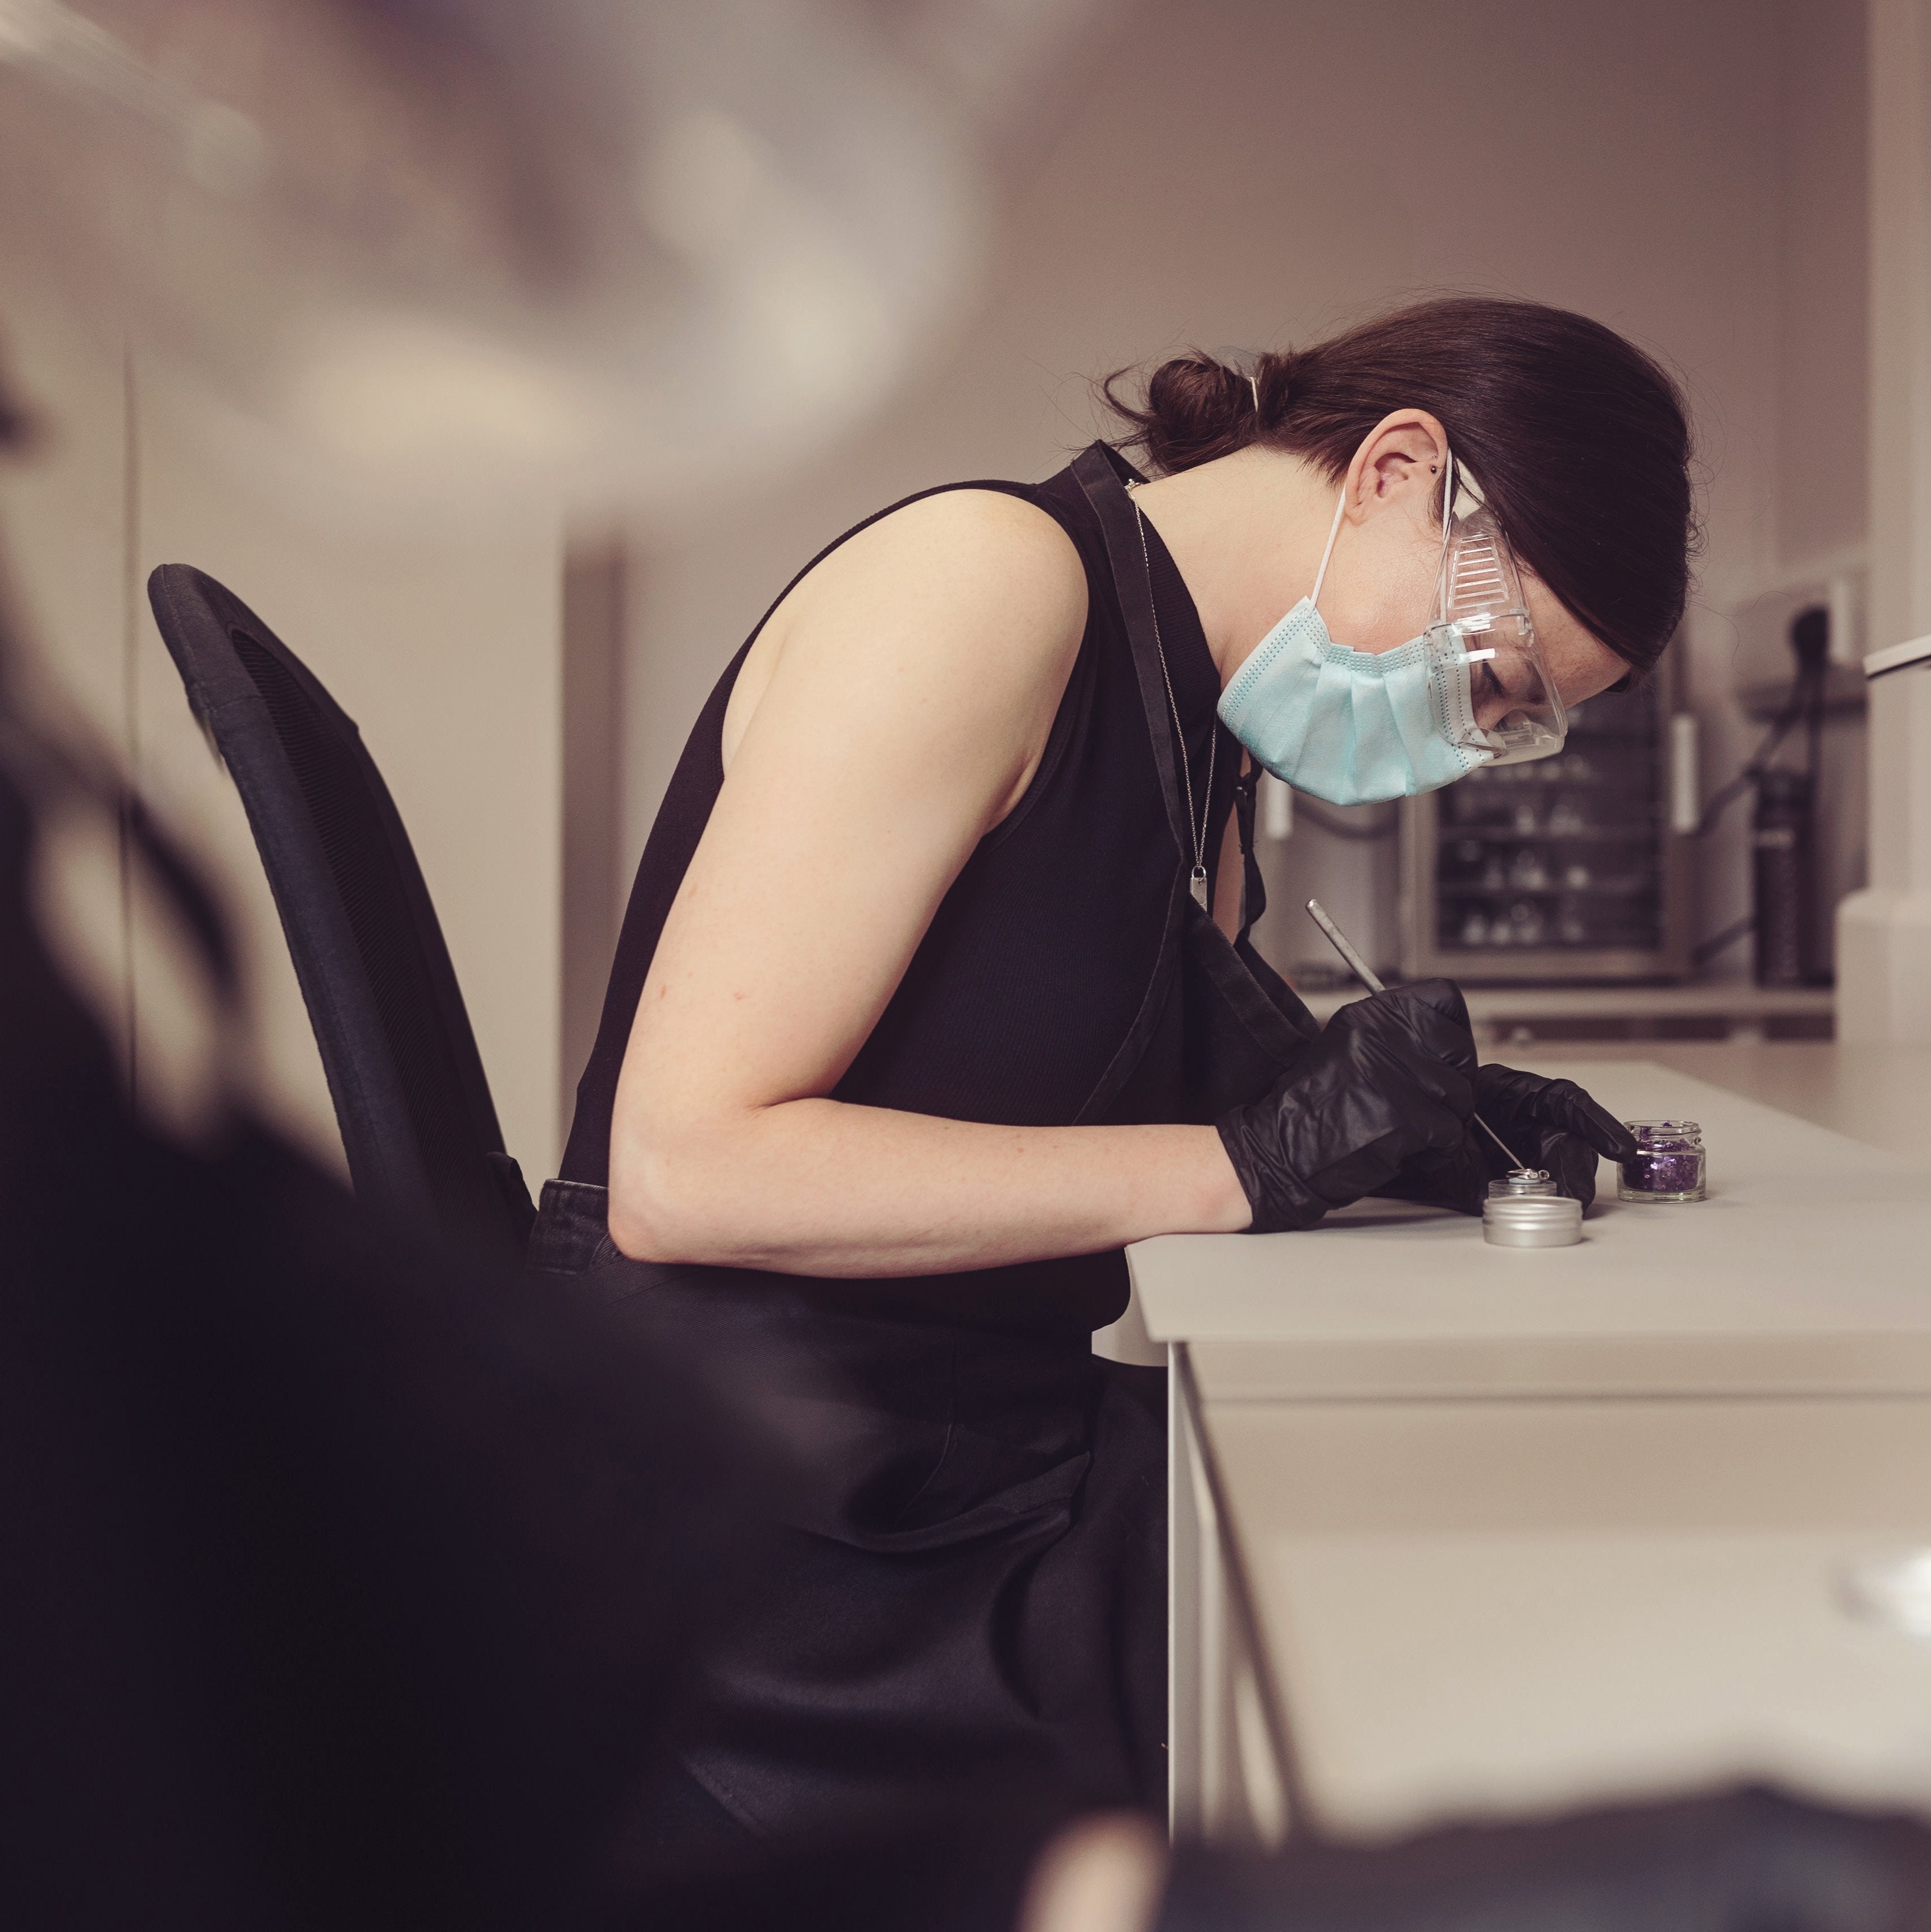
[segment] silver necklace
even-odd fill
[[[1174,728],[1182,768],[1189,830],[1194,848],[1194,862],[1189,879],[1189,889],[1195,902],[1205,911],[1208,904],[1208,874],[1204,863],[1206,819],[1210,809],[1219,729],[1211,731],[1206,796],[1196,818],[1186,739],[1165,658],[1156,600],[1152,592],[1150,559],[1144,514],[1135,501],[1134,504],[1146,572],[1157,652]]]

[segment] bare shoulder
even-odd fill
[[[979,556],[997,554],[1016,564],[1030,562],[1052,577],[1084,584],[1084,571],[1077,551],[1066,532],[1050,514],[1027,498],[992,489],[961,488],[945,490],[901,505],[861,533],[862,538],[876,536],[887,543],[927,543]]]
[[[1052,517],[1030,502],[997,490],[948,490],[899,506],[844,543],[797,584],[774,612],[739,675],[725,720],[724,750],[727,766],[781,670],[787,680],[812,665],[835,676],[889,675],[903,686],[922,686],[934,700],[955,705],[970,686],[969,704],[1006,710],[1006,728],[1036,739],[1058,702],[1086,626],[1087,590],[1084,565],[1070,538]]]
[[[898,506],[842,545],[802,584],[794,597],[801,605],[822,597],[844,597],[871,586],[895,598],[965,599],[973,608],[1001,608],[1009,621],[1027,626],[1042,622],[1057,629],[1075,614],[1084,624],[1087,581],[1079,554],[1065,531],[1048,513],[1023,498],[990,490],[949,490]]]

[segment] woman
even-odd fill
[[[1576,1090],[1477,1066],[1459,994],[1436,981],[1363,1000],[1321,1030],[1247,942],[1262,896],[1250,842],[1255,761],[1342,801],[1426,790],[1486,760],[1559,746],[1562,710],[1651,665],[1682,610],[1691,528],[1685,420],[1669,379],[1599,324],[1531,304],[1454,298],[1413,307],[1241,374],[1201,358],[1167,362],[1123,417],[1161,475],[1147,483],[1103,444],[1042,485],[962,484],[881,512],[806,567],[727,670],[690,738],[641,863],[560,1180],[545,1188],[536,1264],[577,1275],[754,1383],[811,1459],[766,1595],[715,1639],[676,1754],[689,1779],[679,1829],[793,1833],[847,1826],[897,1803],[1034,1788],[1079,1804],[1159,1804],[1164,1783],[1164,1438],[1159,1374],[1094,1360],[1089,1336],[1125,1306],[1123,1243],[1163,1232],[1297,1228],[1371,1191],[1476,1208],[1492,1167],[1468,1125],[1477,1102],[1513,1145],[1586,1188],[1621,1130]],[[1492,595],[1462,632],[1429,628],[1493,578],[1524,607],[1512,618]]]

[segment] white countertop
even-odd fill
[[[1650,1060],[1931,1168],[1931,1046],[1822,1042],[1600,1042],[1523,1047],[1499,1046],[1492,1057],[1539,1071],[1547,1060],[1572,1063]],[[1588,1086],[1599,1078],[1596,1066],[1575,1064],[1569,1070]]]
[[[1360,1202],[1309,1232],[1276,1235],[1165,1236],[1128,1250],[1138,1302],[1154,1340],[1238,1346],[1195,1349],[1210,1393],[1232,1394],[1242,1376],[1255,1378],[1251,1393],[1288,1393],[1339,1374],[1338,1387],[1408,1387],[1492,1373],[1499,1344],[1558,1386],[1579,1347],[1606,1360],[1676,1360],[1693,1385],[1731,1386],[1732,1376],[1707,1364],[1741,1350],[1748,1385],[1833,1385],[1848,1348],[1861,1386],[1872,1360],[1895,1358],[1913,1387],[1931,1370],[1931,1170],[1651,1062],[1603,1062],[1538,1070],[1570,1072],[1621,1118],[1687,1117],[1702,1123],[1709,1150],[1710,1199],[1683,1206],[1619,1204],[1609,1166],[1579,1246],[1527,1252],[1489,1246],[1476,1220],[1390,1203]]]
[[[1298,1780],[1321,1823],[1347,1833],[1381,1833],[1489,1812],[1531,1813],[1765,1778],[1840,1802],[1931,1805],[1931,1644],[1855,1610],[1847,1590],[1854,1572],[1931,1544],[1931,1400],[1808,1400],[1214,1404],[1210,1424],[1294,1744]]]
[[[1323,1826],[1368,1835],[1495,1812],[1519,1814],[1766,1777],[1841,1802],[1931,1805],[1931,1642],[1855,1610],[1849,1582],[1866,1567],[1931,1550],[1931,1167],[1903,1156],[1931,1148],[1931,1051],[1735,1045],[1662,1047],[1670,1066],[1599,1048],[1570,1064],[1528,1057],[1536,1071],[1571,1073],[1623,1118],[1688,1115],[1705,1127],[1713,1198],[1687,1207],[1617,1204],[1613,1169],[1578,1248],[1525,1252],[1488,1248],[1472,1220],[1366,1204],[1305,1234],[1163,1238],[1129,1250],[1139,1302],[1155,1336],[1184,1342],[1201,1425],[1293,1748],[1294,1782]],[[1783,1112],[1732,1090],[1744,1084],[1795,1110]]]

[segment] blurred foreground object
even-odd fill
[[[1388,1843],[1298,1846],[1276,1858],[1181,1848],[1156,1932],[1920,1932],[1931,1922],[1931,1834],[1915,1816],[1834,1810],[1769,1790],[1745,1788],[1529,1822],[1447,1828]]]
[[[755,1452],[694,1381],[577,1305],[424,1252],[407,1267],[377,1248],[346,1196],[235,1103],[229,1076],[240,994],[225,922],[193,862],[125,792],[107,760],[22,702],[22,664],[0,592],[0,1540],[11,1554],[0,1685],[0,1915],[10,1927],[584,1924],[648,1866],[655,1804],[676,1778],[654,1738],[695,1622],[756,1546]],[[133,1112],[124,1066],[42,930],[75,851],[63,822],[118,820],[157,919],[173,928],[202,1009],[202,1098],[187,1137]]]
[[[890,45],[856,13],[817,0],[676,0],[615,8],[581,0],[0,0],[0,225],[15,262],[57,278],[73,302],[124,320],[198,383],[209,432],[266,464],[406,503],[550,483],[649,512],[778,468],[883,397],[970,288],[982,226],[972,124],[992,121],[1015,76],[1064,42],[1039,25],[1084,19],[1091,0],[1036,0],[1027,20],[995,0],[928,0]]]
[[[716,1856],[691,1824],[695,1788],[661,1740],[688,1690],[692,1651],[760,1580],[770,1507],[790,1477],[766,1430],[658,1340],[564,1292],[427,1245],[401,1253],[333,1182],[248,1115],[229,1078],[241,1000],[225,920],[188,854],[145,812],[93,746],[23,701],[21,656],[0,591],[0,1544],[9,1553],[0,1702],[0,1921],[9,1928],[584,1928],[1002,1932],[1033,1843],[1057,1820],[997,1808],[854,1848],[764,1847],[735,1832]],[[61,824],[86,818],[120,825],[157,920],[172,929],[202,1009],[200,1090],[185,1133],[129,1104],[127,1070],[44,930],[76,848]],[[13,438],[0,393],[0,445]]]
[[[120,1102],[111,1053],[34,940],[21,894],[35,813],[14,769],[0,768],[0,980],[9,994],[0,1084],[0,1530],[10,1562],[0,1682],[0,1916],[10,1928],[192,1928],[196,1932],[352,1926],[363,1932],[600,1932],[632,1924],[664,1932],[1002,1932],[1042,1823],[991,1814],[835,1849],[744,1844],[714,1858],[691,1852],[689,1783],[658,1740],[707,1624],[753,1583],[775,1464],[676,1361],[571,1296],[430,1256],[399,1266],[340,1190],[284,1144],[241,1119],[196,1150],[130,1118]]]

